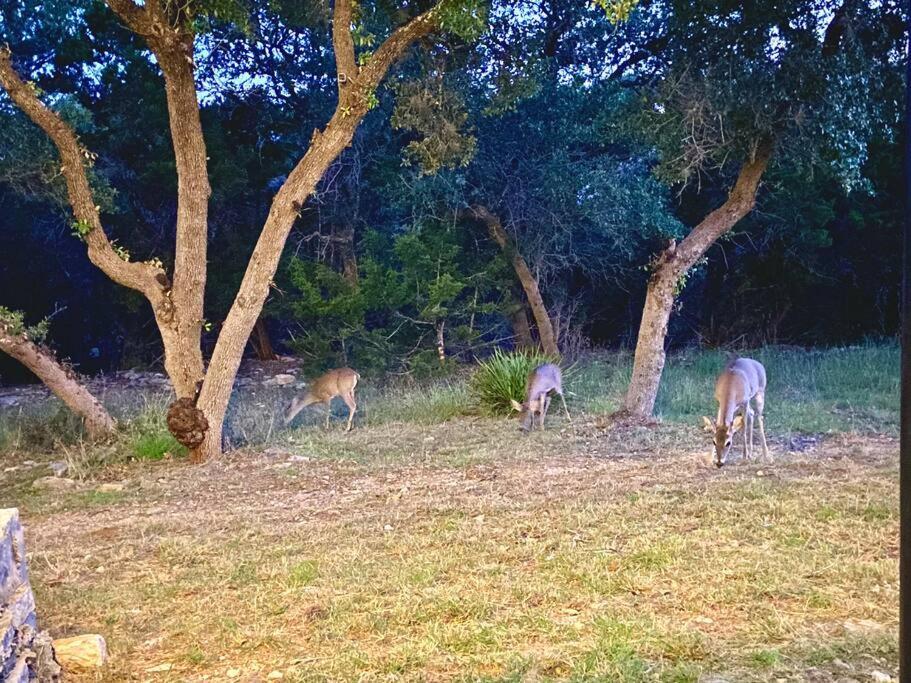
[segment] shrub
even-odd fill
[[[490,414],[507,414],[512,411],[511,400],[524,401],[527,377],[534,368],[544,363],[555,361],[538,351],[526,351],[506,353],[498,349],[486,360],[480,363],[471,380],[471,390],[480,408]]]

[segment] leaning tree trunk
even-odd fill
[[[0,350],[6,353],[20,362],[39,378],[53,393],[76,414],[83,419],[87,433],[93,438],[110,434],[117,424],[101,403],[78,380],[73,373],[59,363],[52,351],[30,340],[26,335],[7,333],[0,327]]]
[[[514,342],[517,348],[524,349],[530,349],[534,347],[534,341],[528,319],[524,303],[516,297],[516,301],[512,305],[507,313],[513,332]]]
[[[722,206],[712,212],[689,233],[679,245],[671,244],[659,257],[649,281],[634,359],[633,372],[625,401],[624,411],[634,417],[650,417],[653,411],[665,362],[665,342],[669,320],[679,285],[689,269],[702,257],[716,240],[729,231],[754,208],[759,183],[772,155],[772,143],[766,140],[758,146],[751,159],[742,166],[735,184],[728,198]]]
[[[468,211],[476,218],[485,224],[492,238],[500,247],[512,264],[526,297],[537,327],[539,337],[543,351],[550,356],[559,356],[559,350],[552,322],[542,298],[537,280],[528,265],[524,258],[510,239],[498,218],[485,207],[481,206],[474,206]]]

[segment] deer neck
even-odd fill
[[[743,402],[745,394],[745,383],[743,378],[737,372],[727,372],[723,377],[719,387],[718,396],[719,408],[715,424],[729,426],[732,424],[736,411]]]

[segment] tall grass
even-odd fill
[[[898,403],[900,383],[898,346],[888,343],[837,348],[805,350],[791,348],[769,347],[741,353],[764,363],[769,381],[766,402],[767,422],[772,430],[811,433],[846,431],[863,433],[878,432],[895,432],[898,427]],[[686,351],[670,357],[663,377],[657,405],[657,413],[669,421],[697,423],[701,415],[710,414],[714,408],[714,383],[718,373],[728,360],[727,354],[717,351]]]
[[[769,380],[766,405],[767,426],[772,434],[847,432],[870,433],[896,433],[898,427],[899,355],[896,343],[873,343],[850,347],[807,350],[772,346],[742,353],[760,360],[766,366]],[[468,414],[504,415],[510,413],[509,399],[523,400],[528,371],[548,359],[542,355],[497,353],[474,370],[451,379],[423,383],[365,377],[358,386],[357,428],[396,422],[435,424]],[[170,397],[162,392],[127,389],[109,392],[101,398],[121,423],[116,437],[110,444],[86,446],[80,422],[54,399],[0,410],[0,452],[25,455],[64,450],[95,452],[97,457],[131,459],[154,459],[184,452],[168,435],[164,416]],[[667,422],[698,424],[702,415],[710,415],[715,411],[714,380],[730,357],[722,351],[688,349],[668,356],[655,413]],[[591,414],[609,413],[620,408],[631,372],[632,356],[628,351],[591,353],[564,372],[564,387],[573,410]],[[280,418],[298,388],[251,386],[235,391],[228,415],[227,443],[231,446],[261,446],[284,441],[289,433]],[[311,430],[321,425],[326,415],[320,405],[302,412],[291,430]],[[347,409],[340,401],[333,402],[333,421],[343,421]]]

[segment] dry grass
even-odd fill
[[[895,670],[897,582],[897,442],[891,437],[832,436],[804,454],[787,454],[781,441],[772,448],[780,458],[774,466],[739,463],[718,472],[707,465],[705,438],[691,427],[604,429],[580,416],[576,433],[555,419],[549,432],[522,437],[511,422],[461,418],[437,425],[386,423],[344,434],[299,430],[265,453],[238,453],[198,469],[174,462],[129,465],[102,471],[102,477],[126,480],[125,492],[101,494],[91,488],[61,496],[30,496],[21,482],[0,488],[0,503],[23,506],[35,586],[44,624],[56,635],[95,631],[106,634],[113,656],[104,681],[262,680],[279,670],[287,681],[695,681],[712,673],[733,681],[868,679],[869,672]],[[148,671],[167,663],[169,672]]]

